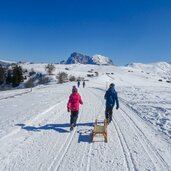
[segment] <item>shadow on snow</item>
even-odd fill
[[[23,129],[27,131],[36,131],[34,132],[39,131],[37,132],[44,130],[52,130],[56,131],[60,133],[67,133],[71,131],[69,131],[70,125],[69,123],[64,123],[62,124],[47,124],[43,126],[28,126],[24,124],[16,124],[16,126],[20,126]],[[78,143],[82,142],[86,142],[90,143],[91,139],[91,133],[92,129],[81,129],[76,132],[79,133]],[[93,127],[94,123],[92,122],[88,122],[86,123],[77,123],[76,126],[86,126]]]

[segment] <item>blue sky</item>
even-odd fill
[[[0,0],[0,59],[20,61],[45,62],[53,63],[54,62],[58,62],[69,57],[72,52],[79,52],[88,55],[100,54],[111,58],[116,65],[124,65],[133,62],[138,62],[147,63],[161,61],[171,61],[171,0]]]

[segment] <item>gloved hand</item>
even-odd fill
[[[116,106],[117,111],[119,108],[119,106]]]
[[[67,111],[70,112],[70,108],[68,107],[67,106]]]

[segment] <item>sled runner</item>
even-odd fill
[[[107,122],[105,118],[104,121],[103,125],[100,125],[97,120],[96,118],[94,128],[92,132],[92,142],[94,138],[97,134],[98,134],[102,135],[104,138],[105,142],[107,142]]]

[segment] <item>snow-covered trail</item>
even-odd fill
[[[27,113],[31,113],[31,117],[20,119],[12,131],[12,126],[6,131],[6,135],[3,135],[0,140],[0,170],[4,171],[9,170],[15,171],[24,170],[50,170],[48,171],[65,170],[124,170],[158,170],[164,171],[171,170],[171,165],[170,161],[171,155],[171,145],[155,130],[143,120],[130,108],[125,104],[124,100],[120,99],[120,109],[113,112],[113,121],[108,127],[108,143],[104,143],[102,138],[97,139],[103,141],[90,143],[90,135],[93,124],[96,118],[103,120],[104,118],[104,99],[103,99],[105,91],[104,87],[95,87],[90,85],[83,90],[82,86],[79,90],[85,104],[80,109],[77,127],[71,132],[69,132],[69,121],[70,117],[66,110],[66,105],[70,91],[71,85],[67,85],[68,89],[64,92],[60,92],[60,96],[55,98],[59,92],[59,88],[52,86],[46,87],[46,93],[42,90],[35,90],[36,92],[30,95],[26,94],[22,98],[36,98],[38,94],[42,101],[47,103],[38,103],[42,108],[38,107],[39,114],[33,117],[33,110],[37,109],[33,105],[32,108],[26,108]],[[13,99],[4,99],[3,104],[11,102]],[[45,94],[50,94],[48,98]],[[45,93],[43,96],[39,93]]]

